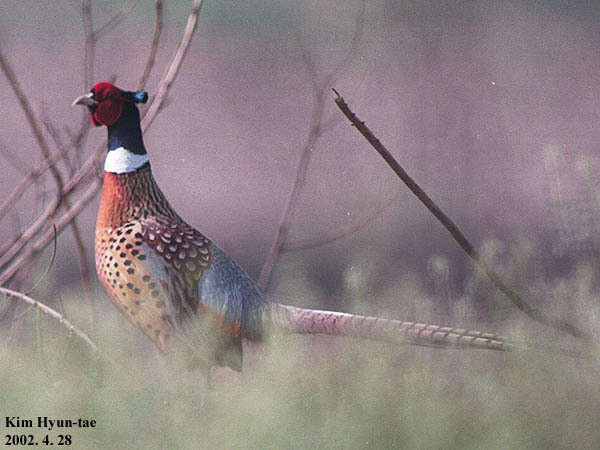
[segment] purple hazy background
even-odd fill
[[[349,67],[332,84],[430,196],[453,219],[476,246],[499,238],[503,254],[533,241],[532,271],[550,279],[568,275],[578,262],[589,261],[600,278],[599,150],[600,136],[600,8],[591,2],[525,1],[423,1],[367,2],[362,37]],[[191,48],[170,95],[169,103],[144,137],[157,181],[180,215],[222,246],[256,279],[273,238],[310,125],[314,91],[302,50],[310,56],[320,81],[343,59],[351,43],[359,2],[273,1],[205,2]],[[331,95],[323,119],[335,122],[317,143],[289,240],[315,239],[360,218],[400,193],[388,208],[361,231],[317,249],[287,253],[280,257],[273,279],[274,292],[285,297],[294,272],[315,286],[307,297],[283,299],[298,305],[344,307],[344,285],[350,266],[365,269],[370,292],[385,291],[409,274],[431,292],[436,290],[434,263],[439,256],[448,262],[448,285],[452,297],[461,296],[473,271],[472,264],[447,233],[401,183],[336,108]],[[0,7],[0,43],[38,114],[49,116],[60,130],[79,128],[83,112],[70,106],[73,99],[91,88],[82,84],[84,41],[79,7],[76,2],[3,1]],[[117,75],[117,85],[128,90],[136,86],[148,53],[154,25],[153,2],[139,1],[120,25],[98,43],[95,72],[97,82]],[[24,116],[6,79],[0,76],[0,150],[7,147],[31,165],[41,158]],[[166,2],[164,37],[147,90],[154,91],[182,33],[189,6],[187,2]],[[54,289],[80,280],[69,231],[59,237],[56,265],[51,273]],[[93,229],[98,198],[80,216],[90,264],[93,260]],[[18,206],[22,225],[33,219],[43,193],[31,190]],[[0,158],[0,194],[7,195],[23,176]],[[93,16],[97,24],[104,23],[122,3],[95,0]],[[93,149],[106,137],[104,129],[93,129],[86,148]],[[0,224],[1,235],[6,236],[15,228],[10,218]]]

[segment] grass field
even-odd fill
[[[551,351],[533,351],[509,353],[436,349],[322,336],[274,335],[265,345],[247,347],[245,369],[241,375],[224,368],[212,371],[212,387],[207,390],[201,373],[176,370],[160,358],[146,341],[103,298],[97,305],[95,340],[121,367],[117,369],[101,363],[54,321],[31,312],[21,318],[19,339],[2,346],[0,373],[0,403],[5,426],[5,416],[35,419],[39,416],[96,419],[97,427],[86,429],[3,428],[4,434],[33,434],[36,440],[68,433],[72,435],[72,448],[382,448],[539,449],[559,448],[594,449],[600,447],[600,360],[597,346],[583,359]],[[535,289],[563,306],[572,319],[598,336],[598,304],[593,292],[593,268],[580,267],[572,276],[544,286],[538,281]],[[517,315],[501,312],[502,319],[491,330],[532,342],[577,347]],[[73,296],[63,301],[66,315],[77,324],[88,324],[86,311]],[[427,304],[428,298],[412,295],[411,301]]]

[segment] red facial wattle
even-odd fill
[[[122,111],[122,103],[128,100],[123,97],[123,91],[112,84],[108,82],[99,82],[91,89],[98,104],[94,111],[90,112],[90,116],[95,126],[110,126],[117,122],[121,115]]]
[[[121,115],[122,111],[122,102],[117,100],[117,101],[110,99],[105,100],[101,101],[93,112],[90,112],[90,116],[95,126],[110,126],[114,124],[118,120]]]

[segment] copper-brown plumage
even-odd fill
[[[210,241],[196,230],[184,222],[172,209],[153,179],[149,163],[135,172],[120,174],[105,172],[96,229],[96,265],[99,278],[117,307],[163,351],[169,350],[186,333],[179,330],[190,327],[188,322],[200,320],[204,328],[217,336],[215,352],[241,344],[241,332],[239,323],[226,317],[223,312],[214,311],[202,302],[198,295],[198,284],[204,272],[211,265]],[[157,266],[159,271],[163,270],[168,279],[156,275]],[[148,261],[153,261],[154,268],[148,266]],[[194,347],[195,342],[183,342]]]
[[[174,324],[167,314],[165,299],[159,282],[145,266],[144,262],[148,256],[145,244],[149,241],[148,231],[155,221],[163,217],[163,222],[172,221],[176,225],[178,217],[174,214],[153,180],[149,166],[133,173],[117,174],[105,172],[96,228],[95,246],[96,250],[96,265],[99,278],[114,302],[127,316],[131,322],[135,324],[145,333],[164,351],[171,346],[175,332]]]

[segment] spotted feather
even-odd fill
[[[243,336],[260,337],[262,333],[262,295],[256,289],[247,274],[204,236],[186,223],[173,212],[155,183],[148,167],[132,173],[118,174],[105,173],[104,186],[97,226],[96,245],[97,265],[99,277],[118,308],[165,352],[177,343],[195,355],[207,365],[226,364],[240,370],[242,358],[241,340]],[[106,191],[114,197],[130,200],[121,204],[121,209],[110,210],[114,202],[103,209]],[[233,279],[249,280],[235,289],[228,288]],[[246,296],[251,300],[248,306],[244,306]]]

